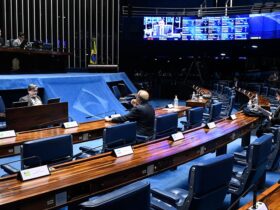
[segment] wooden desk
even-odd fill
[[[280,184],[276,183],[269,188],[263,192],[258,196],[257,197],[257,201],[260,201],[265,203],[269,210],[279,210],[280,208]],[[238,209],[241,210],[246,210],[253,205],[252,201],[250,202],[244,206]]]
[[[58,124],[62,122],[68,122],[68,105],[67,101],[62,103],[58,103],[35,106],[26,107],[10,108],[6,109],[6,122],[8,130],[14,130],[17,132],[21,131],[25,131],[45,127],[51,125]]]
[[[261,95],[258,95],[258,102],[259,106],[268,110],[270,110],[270,103],[269,99]],[[248,91],[244,89],[238,88],[236,88],[236,91],[244,95],[249,99],[247,100],[253,99],[255,97],[257,93],[256,92]]]
[[[186,101],[186,106],[195,107],[204,107],[204,109],[207,105],[209,101],[208,99],[201,99],[193,100],[191,99]]]
[[[174,142],[167,138],[156,140],[143,144],[138,145],[134,147],[134,154],[119,158],[114,157],[111,153],[105,153],[92,157],[62,164],[54,167],[51,176],[25,182],[21,182],[13,177],[0,179],[0,207],[2,210],[21,209],[36,209],[57,208],[72,203],[81,201],[89,197],[144,178],[148,177],[187,162],[198,157],[215,150],[225,145],[247,133],[256,126],[259,118],[246,116],[242,113],[237,113],[237,119],[233,121],[228,119],[221,120],[216,123],[217,127],[211,130],[204,128],[197,128],[184,133],[185,139],[180,141]],[[56,202],[57,197],[65,197],[65,200],[61,199],[61,203]]]
[[[17,136],[12,138],[0,139],[0,157],[9,156],[19,154],[20,150],[20,146],[25,142],[34,140],[42,138],[46,138],[51,137],[68,134],[72,134],[73,139],[73,143],[80,143],[86,141],[97,139],[102,137],[103,131],[106,127],[113,125],[113,123],[107,122],[103,119],[101,120],[83,123],[80,123],[78,127],[66,129],[59,127],[37,130],[30,131],[17,133]],[[177,112],[179,116],[182,116],[190,107],[181,106],[176,109],[171,109],[159,108],[155,110],[156,115],[160,115],[169,113],[173,112]]]
[[[182,117],[186,115],[186,110],[187,112],[190,108],[191,110],[191,107],[185,106],[177,106],[179,107],[174,108],[176,107],[172,108],[159,108],[155,109],[155,115],[157,116],[166,114],[170,113],[174,113],[174,112],[178,113],[178,117]]]

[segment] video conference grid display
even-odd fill
[[[273,13],[242,15],[198,18],[194,17],[144,17],[144,39],[147,40],[236,40],[259,39],[271,39],[280,38],[280,12]]]

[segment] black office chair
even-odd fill
[[[204,122],[208,123],[209,122],[215,121],[221,119],[220,115],[221,113],[222,107],[222,103],[220,102],[216,103],[211,105],[209,113],[205,113],[203,114],[204,120]]]
[[[133,107],[132,106],[131,102],[130,102],[133,97],[122,97],[119,89],[118,86],[112,86],[112,90],[115,96],[125,108],[129,109]]]
[[[73,152],[72,135],[63,135],[54,137],[41,139],[32,141],[26,142],[21,146],[21,158],[22,160],[21,165],[21,169],[25,169],[34,167],[47,164],[50,165],[57,164],[72,160],[73,156]],[[5,164],[0,167],[7,173],[10,174],[17,173],[19,170]]]
[[[223,206],[223,202],[227,192],[229,183],[231,177],[233,165],[233,155],[226,154],[228,155],[222,155],[215,158],[205,160],[202,162],[192,166],[189,172],[189,176],[188,181],[189,185],[188,190],[178,189],[174,189],[168,192],[157,189],[152,189],[152,198],[151,202],[153,208],[167,210],[170,206],[178,210],[195,210],[218,209]]]
[[[111,151],[112,150],[119,147],[136,144],[136,122],[128,122],[126,123],[120,124],[108,127],[104,129],[103,134],[103,152]]]
[[[244,165],[237,164],[234,168],[234,172],[232,178],[230,182],[229,191],[231,194],[231,203],[235,202],[239,196],[253,184],[257,184],[256,185],[264,179],[265,179],[266,168],[271,150],[273,136],[266,134],[259,138],[249,145],[248,151],[246,154],[246,164]],[[238,206],[238,201],[235,205]]]
[[[103,195],[97,197],[90,201],[87,201],[80,204],[81,210],[150,210],[150,185],[149,183],[145,183],[140,181],[126,186],[116,190]]]
[[[177,132],[178,121],[178,117],[177,113],[169,113],[171,114],[160,115],[162,116],[157,116],[155,122],[155,137],[156,139],[166,137]]]

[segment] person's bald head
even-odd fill
[[[147,102],[149,99],[149,93],[148,92],[144,90],[139,90],[141,91],[138,91],[136,100],[137,99],[140,103],[143,102]]]

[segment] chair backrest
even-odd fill
[[[202,107],[197,107],[190,109],[188,112],[188,118],[189,128],[193,128],[198,127],[202,124],[204,108]]]
[[[5,106],[4,102],[2,98],[2,96],[0,96],[0,113],[4,113],[5,111]]]
[[[209,121],[214,121],[220,119],[220,115],[222,108],[222,104],[221,102],[217,102],[219,103],[212,104],[210,110],[210,114]]]
[[[227,116],[230,116],[232,112],[234,106],[235,100],[235,96],[231,96],[230,99],[229,103],[229,107],[228,111]]]
[[[192,166],[189,173],[189,194],[184,204],[184,209],[194,209],[198,210],[213,209],[218,209],[223,206],[223,202],[227,192],[229,184],[232,175],[233,161],[234,163],[233,155],[229,154],[225,154],[212,159],[208,159],[198,164]]]
[[[71,160],[73,155],[73,149],[72,136],[70,135],[61,135],[63,136],[58,136],[54,137],[41,139],[27,142],[24,143],[21,148],[21,157],[22,159],[32,157],[34,156],[34,158],[22,161],[22,169],[27,168],[34,167],[40,165],[40,161],[42,165],[46,164],[50,164],[59,163]]]
[[[150,185],[149,183],[145,183],[140,181],[141,182],[136,182],[111,192],[100,196],[90,201],[84,202],[80,205],[82,209],[101,210],[150,210]]]
[[[157,115],[155,122],[155,137],[156,139],[164,137],[169,136],[172,134],[177,132],[178,121],[178,117],[177,113],[172,113],[164,115],[158,116]]]
[[[241,185],[240,191],[242,191],[253,184],[257,184],[260,179],[266,171],[266,166],[268,162],[268,157],[271,152],[271,150],[273,135],[271,134],[264,134],[264,135],[255,140],[254,142],[249,145],[249,148],[247,154],[247,167],[245,171],[243,172],[242,177],[243,180],[241,181],[242,187]]]
[[[117,99],[120,99],[121,95],[121,94],[119,90],[118,86],[112,86],[112,89],[114,94]]]
[[[274,138],[272,150],[268,158],[268,162],[266,167],[267,169],[268,170],[276,170],[278,167],[280,156],[280,127],[277,127],[272,130]]]
[[[128,145],[132,145],[136,143],[136,122],[128,122],[126,123],[120,124],[108,127],[104,129],[103,134],[103,152],[110,151],[115,148],[116,148]]]

